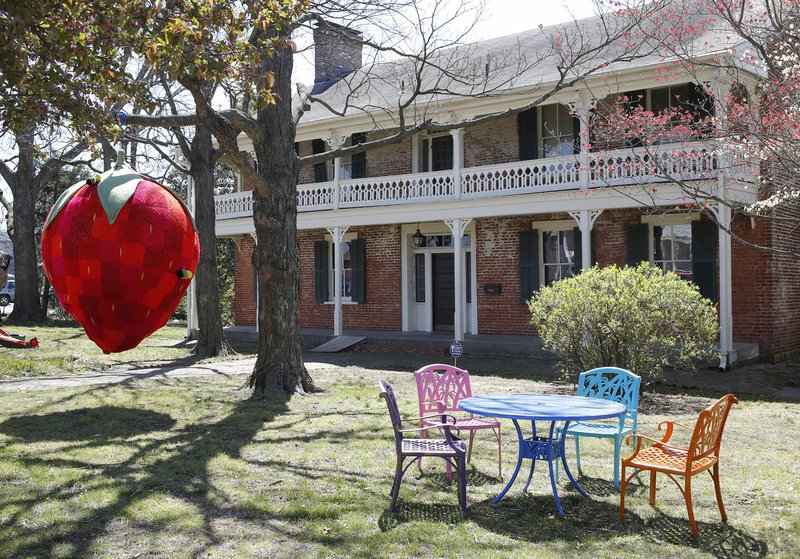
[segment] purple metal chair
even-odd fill
[[[469,372],[447,364],[432,364],[421,368],[415,372],[419,401],[420,415],[424,416],[431,413],[462,412],[459,407],[460,400],[468,398],[472,396]],[[472,447],[476,431],[492,429],[498,443],[498,468],[499,476],[502,480],[502,439],[499,420],[492,418],[479,418],[470,413],[463,417],[456,417],[455,426],[462,431],[470,431],[467,458],[467,464],[471,461]],[[422,419],[421,424],[422,428],[435,421]]]
[[[452,434],[452,430],[459,431],[454,426],[455,418],[444,414],[440,414],[426,418],[413,418],[408,421],[432,420],[425,428],[414,428],[404,429],[393,390],[390,384],[384,380],[380,380],[379,385],[381,392],[380,396],[386,400],[394,432],[396,446],[397,462],[394,480],[390,494],[391,498],[390,511],[394,511],[402,478],[408,467],[425,456],[442,458],[451,466],[455,468],[459,478],[459,501],[462,513],[466,515],[466,447],[460,439]],[[436,427],[444,433],[444,439],[433,439],[405,438],[405,432],[419,432]],[[433,422],[434,417],[438,418],[437,422]],[[408,458],[412,459],[406,464]]]

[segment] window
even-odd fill
[[[571,155],[575,153],[576,137],[577,139],[575,120],[566,106],[559,104],[541,106],[541,152],[546,157],[554,157]]]
[[[692,232],[691,223],[652,225],[653,248],[652,263],[665,271],[674,271],[681,277],[688,280],[692,280]]]
[[[520,112],[517,116],[520,161],[549,157],[568,156],[579,152],[580,146],[578,140],[580,132],[580,120],[572,115],[566,106],[559,104],[550,104]]]
[[[322,162],[314,165],[314,182],[327,182],[329,174],[328,171],[328,162]],[[314,139],[312,142],[312,153],[316,155],[317,154],[325,153],[327,147],[323,139]]]
[[[542,258],[544,285],[548,285],[563,278],[575,276],[576,271],[576,263],[578,268],[581,264],[576,262],[576,243],[580,243],[580,238],[575,233],[574,229],[567,230],[543,231],[542,236]]]
[[[354,179],[366,177],[366,152],[359,153],[343,157],[341,163],[341,179]],[[346,141],[343,147],[349,147],[361,144],[366,142],[366,133],[357,133],[349,137]]]
[[[453,137],[448,133],[439,135],[424,137],[421,142],[421,161],[420,170],[423,172],[447,170],[453,168]]]
[[[342,291],[341,295],[344,300],[350,300],[352,296],[353,278],[353,272],[351,246],[350,241],[345,241],[341,243],[342,261]],[[333,300],[335,295],[335,264],[334,243],[328,242],[328,262],[330,262],[328,271],[329,291],[329,300]]]
[[[341,246],[342,254],[342,298],[354,302],[364,302],[366,295],[366,285],[365,280],[366,244],[364,239],[357,238],[353,235],[347,235]],[[331,302],[335,297],[335,263],[333,243],[328,240],[322,240],[314,243],[314,286],[315,300],[320,303]]]
[[[415,277],[415,301],[419,303],[425,302],[426,295],[425,284],[426,279],[425,270],[425,254],[421,253],[417,253],[414,255]]]

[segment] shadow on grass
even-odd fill
[[[0,424],[0,432],[27,442],[56,441],[91,441],[95,444],[113,439],[125,438],[143,434],[153,431],[161,431],[171,429],[175,424],[175,420],[167,414],[146,410],[133,409],[111,406],[102,406],[45,414],[14,417],[8,419]]]
[[[93,490],[102,489],[114,490],[115,499],[80,516],[59,519],[45,529],[27,521],[39,504],[61,502],[68,510],[75,495],[72,484],[42,489],[20,499],[6,498],[0,502],[0,507],[11,511],[0,523],[0,529],[14,532],[14,541],[4,543],[4,549],[13,557],[47,557],[63,555],[65,542],[69,544],[69,557],[84,557],[90,555],[94,542],[135,505],[156,493],[173,495],[188,502],[202,512],[202,545],[220,544],[214,528],[214,519],[224,516],[247,517],[251,514],[218,502],[208,469],[209,463],[218,456],[236,456],[268,422],[287,411],[287,398],[240,400],[226,417],[212,424],[191,424],[160,437],[129,444],[131,452],[123,461],[106,465],[73,460],[61,460],[65,466],[87,471],[81,482]],[[34,416],[32,425],[25,425],[31,418],[13,418],[1,424],[2,432],[27,441],[56,440],[81,441],[84,448],[96,447],[98,431],[105,440],[172,428],[176,422],[167,414],[111,407],[102,407]],[[58,464],[48,456],[27,455],[16,458],[24,468],[51,467]],[[161,452],[165,456],[152,459]]]

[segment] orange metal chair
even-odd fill
[[[630,480],[644,470],[650,470],[650,504],[655,505],[656,487],[656,474],[660,472],[666,475],[677,485],[685,500],[691,529],[692,538],[698,538],[699,534],[694,517],[691,492],[691,478],[698,473],[708,470],[714,482],[717,501],[723,522],[728,520],[723,504],[719,480],[719,460],[720,444],[727,417],[732,405],[738,403],[738,399],[729,393],[707,408],[701,411],[694,428],[672,421],[661,422],[658,426],[659,430],[666,429],[664,437],[660,441],[638,434],[629,435],[625,442],[630,445],[632,438],[636,437],[636,444],[633,454],[622,460],[622,474],[620,493],[620,520],[624,520],[624,503],[627,486]],[[675,426],[680,427],[693,432],[688,449],[668,444]],[[648,440],[652,445],[642,448],[642,440]],[[626,468],[634,468],[633,474],[626,475]],[[676,477],[684,477],[683,488]]]

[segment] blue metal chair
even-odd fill
[[[597,398],[619,402],[627,407],[627,413],[616,422],[588,421],[579,421],[569,424],[566,433],[574,437],[578,472],[581,473],[580,449],[579,441],[580,437],[610,438],[614,439],[614,488],[620,488],[620,448],[625,437],[636,432],[638,415],[638,405],[641,377],[621,368],[613,367],[601,367],[579,374],[578,396]],[[556,463],[556,482],[558,478],[558,463]],[[559,435],[564,428],[558,428]]]

